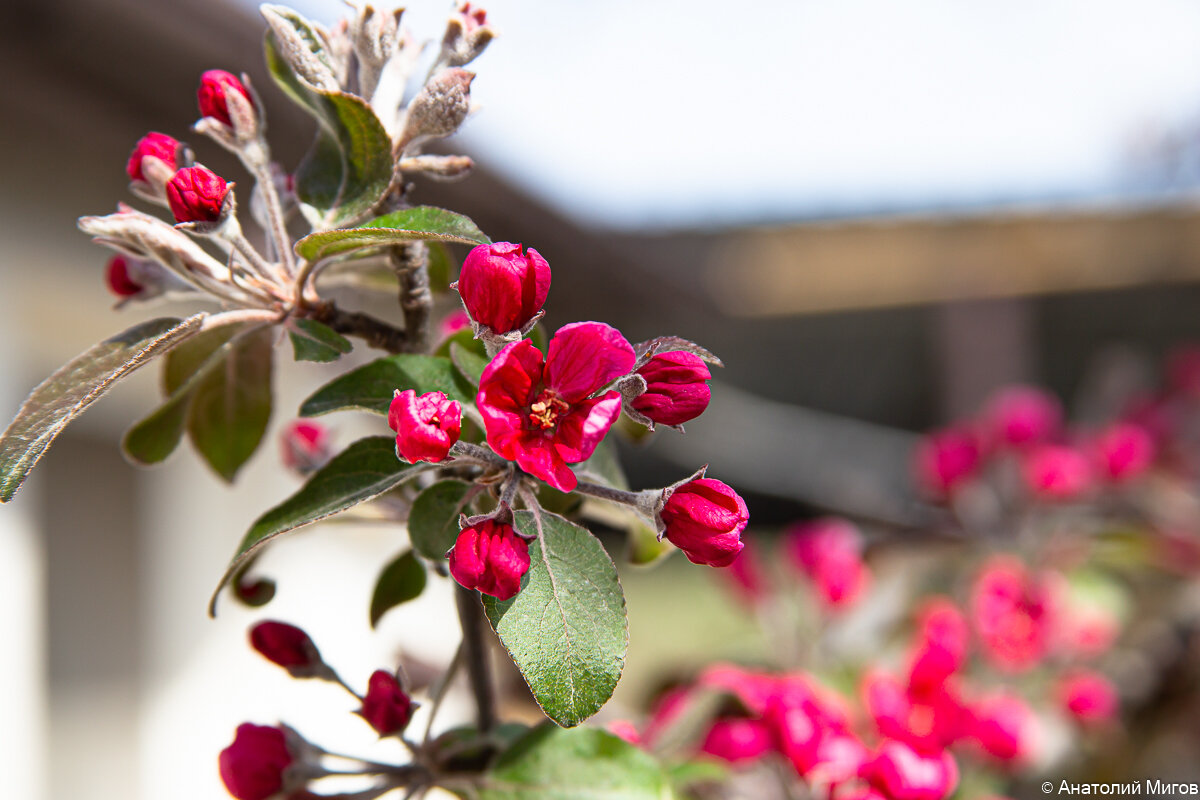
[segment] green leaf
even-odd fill
[[[190,336],[199,328],[206,315],[198,314],[183,320],[172,318],[160,318],[140,324],[94,346],[61,368],[32,391],[0,438],[0,503],[9,501],[40,458],[63,428],[110,388],[112,384]]]
[[[424,566],[412,551],[406,551],[385,567],[377,580],[370,606],[370,625],[374,629],[385,613],[395,607],[419,597],[426,585],[426,572]]]
[[[451,342],[449,349],[451,361],[461,374],[475,386],[479,385],[483,371],[489,363],[487,359],[464,347],[457,342]]]
[[[400,354],[380,358],[346,374],[325,385],[304,401],[299,410],[301,416],[316,416],[342,410],[358,409],[386,415],[395,392],[413,389],[420,394],[432,391],[441,391],[450,398],[466,404],[474,402],[475,390],[459,373],[448,358],[415,354]]]
[[[394,165],[390,137],[370,106],[362,99],[344,92],[320,88],[294,72],[282,55],[274,32],[266,36],[266,56],[269,70],[282,90],[317,119],[320,126],[316,141],[296,171],[296,190],[304,215],[316,229],[327,229],[351,223],[367,214],[383,196],[391,183]],[[302,17],[294,15],[285,19],[305,37],[315,36]]]
[[[396,457],[394,438],[389,436],[363,438],[351,445],[312,476],[298,492],[258,518],[244,536],[210,602],[210,614],[214,615],[218,594],[241,565],[274,538],[300,527],[332,516],[392,489],[429,468],[428,464],[410,465]]]
[[[481,780],[478,796],[480,800],[668,800],[674,796],[670,779],[652,756],[606,731],[589,728],[565,730],[545,724],[530,731],[503,754]]]
[[[453,547],[460,531],[458,523],[459,515],[464,512],[464,500],[472,486],[461,481],[447,480],[432,485],[422,491],[413,502],[407,523],[410,539],[415,550],[428,559],[443,559],[449,549]]]
[[[352,350],[351,342],[323,323],[309,319],[297,319],[292,322],[289,328],[289,335],[293,346],[295,361],[331,362]]]
[[[161,406],[127,431],[122,442],[123,451],[135,464],[148,465],[162,462],[175,450],[183,436],[193,393],[203,380],[215,370],[224,366],[224,360],[233,348],[233,338],[245,329],[245,325],[231,325],[217,328],[192,337],[171,351],[164,360],[163,375],[163,387],[167,398]]]
[[[456,263],[445,244],[437,241],[428,242],[427,269],[431,291],[438,293],[443,293],[449,291],[449,284],[455,279]]]
[[[529,549],[531,564],[520,593],[505,602],[486,595],[483,602],[488,617],[530,687],[535,698],[547,716],[564,727],[573,727],[597,712],[610,697],[623,669],[628,636],[624,597],[613,562],[601,544],[590,532],[556,515],[542,513],[540,521],[531,511],[516,512],[515,526],[523,535],[536,537]]]
[[[195,448],[210,466],[225,480],[232,482],[238,471],[254,453],[265,435],[271,412],[271,384],[274,331],[271,327],[263,327],[236,338],[233,348],[223,357],[221,366],[208,372],[192,392],[187,418],[187,431]]]
[[[468,217],[436,207],[422,206],[402,210],[378,217],[355,228],[321,231],[309,235],[296,242],[295,251],[300,257],[313,261],[362,249],[420,240],[474,244],[489,244],[490,240]]]

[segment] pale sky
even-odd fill
[[[1200,117],[1200,3],[1178,0],[977,0],[824,0],[765,0],[737,3],[613,0],[608,2],[497,0],[484,4],[501,35],[477,62],[473,96],[481,107],[460,135],[479,160],[580,220],[618,227],[690,226],[892,209],[908,209],[1108,194],[1116,188],[1132,142],[1145,126],[1182,123]],[[414,0],[406,17],[418,35],[439,36],[448,3]],[[297,7],[324,21],[338,16],[340,3],[306,0]]]

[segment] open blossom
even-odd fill
[[[983,459],[981,445],[977,435],[967,427],[951,427],[928,434],[919,441],[914,453],[913,465],[916,481],[920,487],[936,497],[944,497],[953,493],[978,473]]]
[[[471,250],[464,261],[458,283],[458,290],[472,319],[499,334],[520,329],[534,317],[544,304],[550,287],[551,276],[549,264],[533,247],[524,253],[520,244],[499,242],[488,245],[480,245]]]
[[[132,181],[147,181],[142,164],[143,158],[152,157],[161,160],[173,173],[177,168],[178,151],[180,146],[180,142],[167,134],[152,131],[138,141],[128,160],[126,171]]]
[[[876,673],[867,676],[863,688],[865,704],[882,737],[903,741],[921,753],[939,752],[954,743],[963,733],[966,719],[963,704],[955,693],[946,685],[919,694],[913,692],[894,677],[886,674]]]
[[[941,800],[950,795],[957,786],[959,774],[956,762],[948,751],[926,754],[919,753],[903,742],[886,739],[879,747],[873,760],[864,769],[871,783],[892,800]]]
[[[668,498],[660,514],[665,530],[664,536],[681,550],[692,563],[721,567],[729,566],[743,549],[741,534],[748,522],[748,510],[742,498],[728,486],[714,479],[700,478],[689,482],[675,489]]]
[[[222,177],[202,166],[180,168],[167,184],[166,191],[168,204],[177,222],[215,222],[219,220],[229,186]]]
[[[368,690],[363,699],[363,705],[358,713],[371,725],[380,736],[387,736],[402,732],[411,719],[415,706],[394,675],[384,670],[377,670],[371,676],[368,682]]]
[[[489,519],[461,530],[452,551],[448,554],[450,574],[459,584],[469,589],[474,589],[502,600],[510,599],[520,591],[521,578],[531,566],[527,543],[515,531],[511,525]]]
[[[418,396],[414,390],[396,391],[389,408],[388,418],[389,426],[397,433],[396,446],[398,455],[411,463],[425,461],[437,464],[446,458],[452,446],[458,441],[461,431],[462,405],[439,391],[429,392]]]
[[[1046,441],[1057,435],[1062,423],[1062,407],[1056,397],[1041,389],[1029,386],[1011,386],[1000,391],[990,400],[984,413],[983,422],[993,444],[1021,447]]]
[[[208,70],[202,74],[200,87],[197,92],[198,105],[202,116],[215,118],[226,125],[233,125],[228,107],[227,94],[232,91],[238,92],[253,106],[253,100],[248,90],[236,76],[224,70]]]
[[[616,329],[598,322],[579,322],[562,327],[550,341],[546,359],[528,339],[507,345],[488,365],[481,376],[477,404],[485,424],[488,445],[503,458],[516,461],[523,470],[562,491],[573,491],[578,481],[567,465],[588,459],[620,414],[621,398],[617,391],[609,391],[598,397],[591,396],[631,370],[636,360],[633,348]]]
[[[862,538],[857,528],[847,521],[835,518],[825,518],[792,526],[788,534],[787,550],[795,567],[810,578],[823,604],[830,609],[849,606],[860,597],[869,579],[869,573],[861,558]]]
[[[1049,581],[1034,579],[1020,562],[1010,558],[998,557],[988,561],[972,588],[971,609],[972,622],[979,635],[984,651],[997,666],[1012,672],[1024,671],[1036,665],[1047,652],[1056,619],[1053,587]]]
[[[244,723],[238,726],[233,742],[221,752],[218,761],[221,778],[230,794],[239,800],[264,800],[282,791],[285,786],[285,772],[295,759],[287,740],[286,732],[280,727],[255,725],[250,723]]]
[[[647,391],[633,399],[630,404],[637,411],[657,424],[680,425],[700,416],[709,404],[711,391],[706,381],[711,379],[711,373],[704,361],[694,354],[681,351],[672,351],[655,355],[636,372],[646,380]]]

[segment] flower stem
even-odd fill
[[[574,490],[582,494],[631,506],[636,508],[640,506],[638,494],[587,482],[580,481]]]
[[[496,724],[495,698],[485,638],[485,622],[478,592],[456,585],[456,603],[463,634],[462,655],[467,668],[468,677],[477,708],[477,726],[481,733],[488,733]]]

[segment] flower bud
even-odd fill
[[[1109,721],[1116,715],[1119,705],[1118,695],[1115,687],[1108,679],[1098,673],[1087,670],[1077,670],[1062,679],[1057,688],[1057,696],[1062,707],[1080,722],[1086,724],[1095,724]]]
[[[325,671],[325,666],[315,645],[310,638],[302,629],[285,623],[274,621],[264,621],[252,626],[249,637],[252,647],[269,661],[284,668],[294,677],[301,678],[314,677]]]
[[[722,718],[713,722],[700,746],[702,752],[731,763],[741,763],[758,759],[773,748],[774,740],[770,728],[761,719],[739,718]]]
[[[1042,389],[1028,386],[1011,386],[1000,391],[991,399],[984,413],[984,423],[993,444],[1019,447],[1048,440],[1058,432],[1062,422],[1062,407],[1057,398]]]
[[[914,453],[913,467],[917,484],[935,497],[942,498],[951,494],[972,478],[978,470],[982,461],[982,453],[978,437],[970,429],[953,427],[930,433],[919,441]]]
[[[238,92],[254,108],[254,102],[248,90],[236,76],[224,70],[208,70],[202,74],[200,86],[197,92],[197,98],[200,112],[203,117],[212,117],[227,125],[233,125],[228,105],[227,94],[232,91]]]
[[[633,398],[630,404],[637,411],[655,423],[667,425],[678,425],[696,418],[706,409],[710,399],[710,388],[706,382],[712,377],[709,369],[702,359],[694,354],[682,351],[670,351],[655,355],[636,372],[645,379],[647,386],[645,393]]]
[[[821,602],[829,609],[850,606],[860,597],[869,579],[869,573],[861,558],[862,538],[857,528],[845,520],[834,518],[828,518],[793,526],[788,536],[787,549],[795,568],[811,580]]]
[[[281,727],[256,725],[244,722],[237,728],[234,741],[221,752],[218,759],[221,778],[230,794],[238,800],[264,800],[285,790],[285,772],[295,759],[293,751],[289,746],[287,734]],[[292,786],[286,788],[293,789],[300,787]]]
[[[459,331],[470,327],[470,317],[465,310],[459,309],[446,315],[440,322],[438,326],[439,336],[443,339],[447,339]]]
[[[521,244],[500,242],[475,247],[467,256],[463,264],[457,288],[472,319],[499,334],[521,329],[540,311],[547,297],[551,280],[551,271],[547,262],[533,247],[523,253]]]
[[[308,474],[315,471],[328,462],[331,454],[329,429],[324,425],[311,420],[300,419],[293,421],[286,426],[280,435],[281,459],[285,467],[301,474]]]
[[[748,510],[742,498],[728,486],[714,479],[697,478],[671,491],[659,515],[665,528],[665,537],[684,552],[688,559],[694,563],[720,567],[729,566],[742,550],[741,534],[748,522]]]
[[[755,546],[753,550],[749,539],[742,539],[743,549],[723,574],[727,577],[732,588],[747,605],[754,606],[768,598],[770,586]]]
[[[132,181],[150,182],[143,170],[143,159],[148,157],[158,159],[173,173],[178,168],[178,155],[181,143],[169,135],[152,131],[138,141],[129,158],[126,169],[127,174]]]
[[[873,761],[864,768],[871,783],[892,800],[941,800],[950,795],[957,786],[959,774],[956,762],[949,752],[921,754],[903,742],[887,739],[881,744]]]
[[[443,39],[441,61],[449,66],[461,66],[470,62],[480,55],[495,36],[495,32],[487,23],[487,13],[485,8],[474,6],[469,2],[460,2],[451,16]]]
[[[520,591],[522,577],[530,567],[528,545],[515,531],[511,525],[489,519],[462,530],[448,556],[450,573],[458,583],[468,589],[474,589],[502,600],[508,600]]]
[[[1022,475],[1027,488],[1037,498],[1047,501],[1069,501],[1077,498],[1090,488],[1092,481],[1092,470],[1088,459],[1076,449],[1063,445],[1042,445],[1037,447],[1026,456],[1022,465]]]
[[[125,256],[115,255],[109,261],[106,268],[106,282],[110,291],[119,298],[127,298],[135,296],[141,293],[145,287],[138,283],[131,274],[129,261]]]
[[[168,183],[166,189],[168,204],[177,222],[197,222],[214,223],[220,220],[224,204],[229,190],[226,182],[222,177],[202,166],[181,168]]]
[[[368,690],[363,699],[363,705],[358,713],[382,736],[394,735],[402,732],[410,721],[415,707],[411,699],[405,692],[394,675],[384,670],[377,670],[371,676],[368,683]]]
[[[642,736],[632,721],[622,719],[610,721],[606,727],[608,732],[618,737],[628,743],[635,746],[643,746],[643,741]]]
[[[388,421],[391,428],[397,432],[396,445],[398,456],[412,463],[423,461],[438,463],[446,458],[450,449],[458,440],[461,429],[462,405],[457,401],[451,400],[442,392],[429,392],[419,396],[410,389],[402,392],[397,391],[389,408]]]
[[[965,662],[969,644],[970,634],[965,615],[947,598],[935,598],[926,604],[921,613],[918,638],[910,662],[909,680],[910,690],[920,694],[928,694],[942,688],[948,678],[959,671]]]
[[[1099,474],[1108,481],[1115,483],[1125,483],[1135,479],[1144,473],[1151,465],[1155,456],[1155,444],[1149,433],[1139,425],[1128,423],[1117,423],[1101,433],[1093,444],[1094,459]]]

